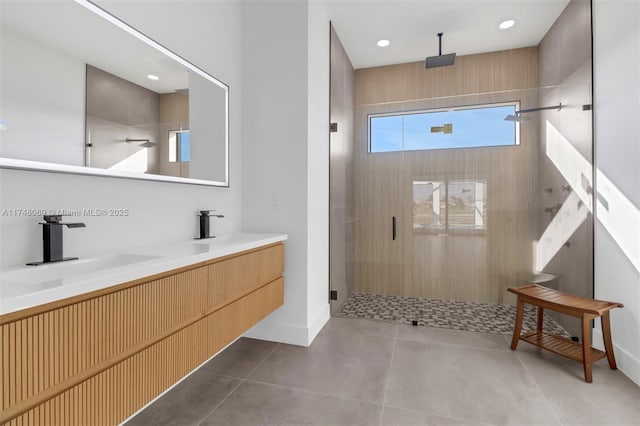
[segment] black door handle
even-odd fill
[[[392,218],[392,240],[396,241],[396,218],[394,215]]]

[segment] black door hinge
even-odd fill
[[[338,292],[335,290],[331,290],[330,293],[330,300],[338,300]]]
[[[331,133],[338,132],[338,124],[337,122],[333,122],[331,123],[330,124],[330,131]]]

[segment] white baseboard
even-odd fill
[[[301,346],[308,346],[308,328],[303,326],[272,321],[267,318],[254,326],[244,334],[244,337],[290,344]]]
[[[323,308],[310,323],[308,327],[308,344],[309,346],[324,326],[330,319],[330,305],[328,302]]]
[[[618,369],[640,387],[640,360],[634,358],[631,354],[615,344],[614,341],[614,353]],[[601,330],[597,328],[593,328],[593,346],[600,350],[604,350],[603,338]]]
[[[263,320],[245,333],[243,337],[246,337],[295,345],[308,347],[315,338],[322,328],[330,318],[330,307],[328,303],[317,316],[306,326],[294,324],[279,322],[272,320],[268,317]]]

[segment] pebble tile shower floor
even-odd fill
[[[512,335],[515,321],[516,307],[508,305],[432,299],[410,297],[381,295],[362,293],[353,293],[346,301],[337,316],[355,318],[388,321],[411,325],[413,321],[418,321],[416,325],[467,331]],[[536,329],[537,312],[536,308],[525,304],[523,331],[532,331]],[[570,337],[569,333],[551,317],[545,313],[544,322],[544,329],[555,334]]]

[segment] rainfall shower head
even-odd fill
[[[454,64],[456,53],[447,54],[443,55],[442,52],[442,39],[443,33],[438,33],[437,35],[439,39],[439,55],[437,56],[427,57],[426,60],[425,65],[427,69],[432,68],[444,66],[449,66]]]
[[[516,115],[507,115],[504,120],[509,121],[521,123],[519,122],[525,122],[529,120],[529,117],[523,116],[518,114]]]
[[[135,139],[127,138],[124,140],[128,143],[133,142],[144,142],[138,145],[138,146],[146,148],[156,147],[157,143],[152,142],[151,143],[149,139]]]

